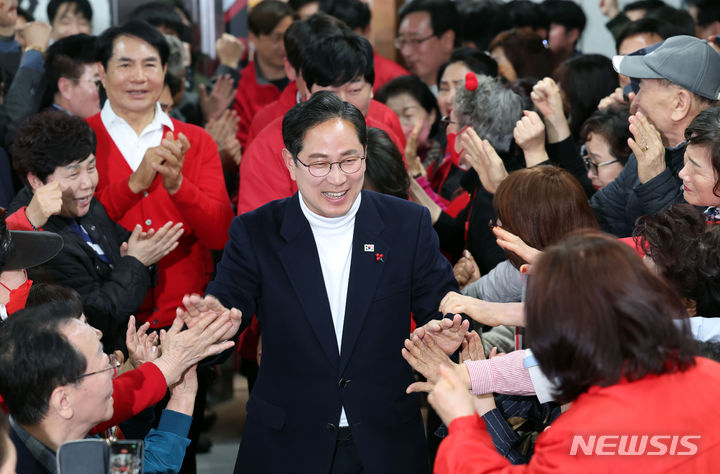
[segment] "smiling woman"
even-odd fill
[[[693,121],[685,133],[688,145],[685,154],[685,164],[678,174],[683,182],[684,199],[689,203],[698,206],[709,206],[716,207],[720,206],[720,181],[718,177],[720,173],[720,107],[712,107],[701,112]]]

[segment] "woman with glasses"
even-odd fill
[[[587,175],[596,191],[601,189],[614,180],[622,170],[631,152],[627,142],[631,135],[628,127],[629,107],[621,107],[615,108],[611,107],[604,110],[599,110],[593,113],[583,124],[580,130],[580,139],[583,144],[581,151],[582,157],[588,171]]]

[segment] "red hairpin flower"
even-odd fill
[[[376,261],[383,262],[384,262],[384,254],[380,253],[375,253]]]
[[[478,88],[478,83],[476,75],[472,72],[468,72],[466,75],[465,80],[465,88],[469,91],[474,91]]]

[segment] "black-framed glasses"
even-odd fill
[[[114,354],[109,354],[109,366],[105,368],[95,371],[83,374],[78,376],[76,380],[79,380],[85,377],[101,373],[108,371],[113,370],[113,379],[117,374],[119,368],[121,364],[120,362]]]
[[[425,38],[407,38],[399,37],[395,39],[393,44],[398,50],[402,50],[405,46],[409,46],[414,49],[418,48],[421,44],[425,42],[435,36],[433,32]]]
[[[443,116],[440,121],[440,126],[443,131],[447,131],[447,128],[452,124],[456,124],[457,122],[451,120],[450,116]]]
[[[331,171],[333,165],[337,165],[342,172],[346,174],[353,174],[360,170],[363,160],[367,157],[358,155],[356,156],[352,156],[340,161],[334,162],[316,162],[308,164],[304,163],[296,156],[297,163],[298,162],[307,168],[310,174],[315,177],[326,177]]]

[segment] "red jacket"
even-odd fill
[[[253,141],[243,155],[239,171],[238,215],[255,209],[271,201],[292,196],[297,190],[296,182],[291,178],[282,156],[282,150],[284,146],[282,135],[282,116],[280,116],[263,129]],[[384,124],[376,121],[368,115],[366,122],[369,127],[376,127],[385,130],[399,148],[399,143],[394,133]]]
[[[399,76],[410,75],[410,72],[396,63],[382,56],[375,51],[374,54],[375,80],[373,87],[373,92],[377,93],[387,82]]]
[[[456,419],[449,426],[450,433],[439,446],[434,468],[435,474],[456,473],[526,472],[541,473],[656,473],[663,472],[684,473],[715,472],[720,454],[720,431],[712,420],[720,420],[720,363],[697,357],[696,365],[684,372],[647,376],[635,382],[623,382],[607,387],[595,386],[575,400],[568,411],[563,414],[537,438],[530,464],[513,466],[496,451],[483,421],[476,415]],[[616,453],[634,447],[641,454],[621,456]]]
[[[391,130],[393,134],[388,133],[398,147],[400,152],[404,155],[406,140],[401,124],[397,115],[394,111],[382,103],[374,100],[371,100],[367,116],[372,119],[385,125],[384,127],[379,127],[386,131]],[[378,126],[367,124],[370,126]],[[395,137],[392,136],[394,133]]]
[[[99,181],[96,191],[96,196],[104,206],[110,218],[131,231],[137,223],[141,225],[144,231],[162,226],[168,221],[183,222],[184,232],[176,249],[158,262],[158,284],[150,291],[137,316],[140,322],[150,321],[151,326],[155,328],[169,326],[175,318],[175,310],[186,293],[203,293],[213,271],[213,261],[209,249],[222,249],[227,239],[232,210],[225,186],[217,147],[210,136],[201,128],[174,120],[175,135],[182,132],[188,139],[192,146],[185,155],[182,185],[176,194],[171,197],[163,187],[161,176],[157,176],[148,191],[135,194],[129,188],[128,181],[132,171],[103,125],[99,113],[87,119],[97,138],[96,158]]]
[[[248,142],[248,132],[252,121],[256,113],[266,105],[271,103],[279,98],[281,91],[272,83],[259,84],[257,81],[257,75],[254,62],[249,62],[247,66],[241,70],[241,77],[238,83],[233,107],[239,118],[239,126],[237,137],[244,149]]]
[[[298,88],[296,81],[291,81],[282,92],[277,100],[267,105],[257,112],[252,121],[248,134],[247,143],[250,144],[255,137],[269,124],[278,117],[283,116],[297,103]]]

